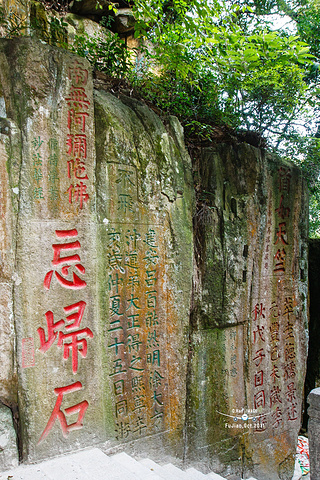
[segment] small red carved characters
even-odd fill
[[[67,162],[67,166],[68,178],[72,181],[65,193],[68,195],[69,204],[74,204],[78,203],[81,211],[89,199],[89,195],[85,181],[89,179],[86,171],[87,145],[86,129],[87,125],[86,122],[90,120],[90,113],[87,111],[90,105],[85,88],[88,80],[88,71],[82,63],[75,61],[72,67],[69,68],[69,78],[71,84],[68,95],[64,98],[69,108],[67,114],[67,152],[68,157]]]

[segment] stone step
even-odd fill
[[[191,474],[190,479],[191,480],[199,480],[203,479],[210,480],[225,480],[225,478],[215,473],[211,472],[205,475],[192,467],[188,469],[187,468],[186,472]]]
[[[50,480],[48,476],[46,476],[44,472],[41,471],[39,465],[29,465],[27,466],[20,466],[14,469],[4,472],[0,472],[0,479],[5,480],[9,479],[10,480]]]
[[[133,458],[125,453],[126,452],[121,452],[121,453],[114,455],[110,458],[115,462],[131,471],[141,479],[150,480],[162,480],[161,477],[142,463],[137,461]]]
[[[157,474],[161,479],[166,480],[176,480],[177,478],[176,476],[169,471],[164,469],[163,467],[152,460],[148,458],[144,458],[146,459],[140,460],[140,463],[144,465]]]
[[[188,480],[208,480],[209,477],[201,472],[192,467],[186,470]]]
[[[102,480],[106,479],[119,480],[123,480],[123,478],[130,480],[140,480],[140,477],[136,475],[123,466],[112,460],[112,458],[106,455],[99,449],[96,448],[78,452],[74,454],[56,458],[43,462],[40,466],[42,472],[51,480],[85,480],[98,478]]]
[[[189,468],[185,471],[170,463],[162,466],[148,458],[138,461],[127,454],[123,452],[110,456],[107,455],[98,448],[93,448],[75,453],[54,458],[35,465],[20,465],[19,467],[0,473],[0,480],[93,480],[97,479],[102,480],[227,480],[216,473],[204,474],[194,468]],[[251,478],[248,480],[257,480]]]
[[[165,465],[164,464],[163,468],[165,471],[171,474],[173,479],[180,480],[186,480],[186,472],[180,469],[174,465],[170,463]]]
[[[167,480],[181,480],[181,478],[184,480],[227,480],[219,475],[212,472],[206,475],[195,469],[191,467],[184,471],[176,467],[171,464],[168,464],[163,467],[148,458],[139,461],[147,466],[158,474],[162,479]]]

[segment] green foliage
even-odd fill
[[[50,38],[50,44],[64,48],[68,48],[68,38],[67,31],[66,29],[68,25],[63,19],[64,18],[60,19],[57,17],[51,17],[49,26]]]
[[[320,208],[320,201],[319,186],[318,189],[310,196],[309,205],[309,219],[310,217],[309,226],[309,237],[312,238],[320,238],[320,218],[319,214]]]
[[[186,137],[208,140],[214,136],[216,125],[226,125],[241,131],[248,130],[266,138],[271,148],[300,165],[308,181],[311,194],[311,235],[320,235],[320,156],[319,152],[320,118],[320,0],[134,0],[133,11],[136,20],[134,36],[141,43],[138,54],[127,49],[125,41],[109,30],[112,26],[113,15],[102,17],[100,24],[106,28],[103,34],[91,37],[86,34],[76,36],[72,51],[88,59],[94,68],[116,78],[126,77],[141,96],[155,105],[164,112],[176,115],[185,127]],[[40,22],[38,26],[48,43],[66,47],[65,23],[54,16],[50,21]],[[274,14],[279,19],[286,19],[290,27],[274,28]],[[12,21],[11,32],[13,36],[19,29]],[[110,1],[109,10],[116,11],[116,4]],[[8,17],[4,17],[2,23],[8,22]],[[97,9],[102,7],[97,0]]]
[[[177,115],[185,127],[187,135],[197,134],[202,138],[211,137],[213,124],[224,123],[236,129],[253,131],[265,137],[271,147],[300,165],[308,181],[311,194],[311,235],[320,235],[319,209],[320,205],[320,161],[318,136],[320,136],[320,87],[319,83],[320,47],[320,2],[316,0],[216,0],[210,2],[196,0],[135,0],[136,38],[149,38],[153,45],[152,55],[147,60],[145,73],[140,69],[136,84],[144,96],[155,103],[163,110]],[[286,27],[274,29],[274,14],[290,23],[290,31]],[[150,73],[150,64],[154,69],[154,74]]]
[[[148,34],[154,46],[154,53],[151,62],[161,71],[152,76],[148,70],[143,77],[140,71],[139,80],[145,91],[150,86],[149,98],[154,92],[154,99],[159,106],[178,115],[183,123],[190,120],[191,109],[195,120],[212,121],[218,118],[233,127],[243,127],[254,130],[264,135],[269,135],[271,127],[282,127],[286,120],[292,120],[298,107],[308,94],[308,89],[305,81],[306,67],[311,61],[308,45],[301,41],[299,37],[271,31],[267,24],[261,26],[261,21],[248,28],[248,19],[243,23],[243,16],[252,17],[252,8],[247,5],[240,6],[232,2],[216,2],[209,6],[202,2],[170,2],[170,19],[175,11],[175,23],[167,23],[168,11],[168,3],[158,0],[152,3],[152,7],[148,22],[144,21],[143,11],[144,0],[139,0],[136,4],[136,15],[140,15],[140,20],[137,24],[136,36]],[[181,112],[176,104],[178,99],[182,99]],[[171,92],[167,91],[170,84]]]
[[[103,37],[96,35],[92,37],[85,33],[82,35],[76,35],[72,51],[83,57],[87,58],[94,68],[116,78],[120,78],[128,74],[130,62],[129,61],[131,53],[125,48],[125,42],[118,35],[106,30]]]
[[[190,126],[194,126],[202,124],[204,129],[209,120],[216,123],[221,123],[221,113],[218,100],[218,95],[216,83],[216,76],[212,70],[204,69],[198,61],[197,63],[195,55],[191,52],[185,52],[175,56],[175,64],[181,61],[184,70],[175,68],[176,65],[162,73],[160,75],[154,74],[150,71],[145,74],[131,77],[135,87],[142,97],[157,105],[163,112],[178,116],[182,121],[184,125]],[[181,55],[185,55],[182,60]]]

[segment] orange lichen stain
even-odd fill
[[[178,311],[175,304],[172,290],[168,290],[167,303],[167,333],[168,337],[167,346],[167,358],[169,390],[170,399],[167,407],[170,411],[167,417],[167,427],[171,432],[173,436],[183,428],[185,401],[185,367],[183,364],[183,357],[180,358],[183,347],[183,332],[179,329],[180,324],[178,316]],[[185,353],[187,358],[187,348],[185,345]],[[181,368],[177,368],[179,364]]]
[[[249,229],[248,229],[252,239],[253,238],[256,236],[257,232],[257,226],[255,225],[251,222],[249,222]]]

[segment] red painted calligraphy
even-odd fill
[[[271,389],[270,396],[270,407],[275,404],[278,403],[282,403],[281,396],[281,389],[278,387],[280,386],[275,386]]]
[[[67,103],[70,107],[73,106],[77,108],[87,108],[91,104],[90,103],[87,98],[88,98],[83,87],[76,87],[72,85],[70,89],[70,96],[66,98]]]
[[[77,61],[75,61],[73,66],[69,68],[69,78],[71,81],[72,85],[78,87],[87,85],[88,75],[88,70],[84,68],[83,64]]]
[[[254,383],[255,387],[262,386],[263,384],[263,371],[261,370],[255,373]]]
[[[79,352],[84,359],[87,354],[87,340],[84,338],[77,338],[80,336],[86,336],[93,339],[93,333],[89,328],[85,328],[76,331],[64,334],[63,332],[59,332],[58,347],[64,346],[63,358],[68,360],[71,350],[72,360],[72,369],[74,374],[77,373],[78,367],[78,354]],[[66,339],[70,339],[72,341],[68,343],[64,343]]]
[[[79,381],[70,385],[54,389],[54,392],[57,396],[57,400],[51,415],[47,424],[39,440],[38,444],[40,444],[47,436],[52,428],[57,418],[60,423],[63,435],[66,438],[71,431],[81,429],[83,426],[83,419],[89,403],[85,400],[73,406],[67,408],[63,411],[61,407],[63,401],[64,395],[77,391],[82,389],[82,385]],[[66,416],[69,416],[75,413],[78,413],[78,417],[76,421],[68,426]]]
[[[61,320],[55,323],[54,324],[54,319],[53,312],[49,311],[45,313],[47,325],[47,333],[48,331],[47,341],[45,337],[45,330],[40,326],[37,330],[39,336],[40,342],[40,346],[39,350],[44,353],[50,348],[55,341],[58,335],[58,329],[65,324],[64,320]]]
[[[84,208],[83,207],[83,204],[89,200],[89,195],[90,194],[86,193],[87,187],[83,182],[79,182],[81,183],[75,185],[70,185],[68,189],[69,199],[69,203],[72,204],[74,199],[75,202],[79,202],[80,209]]]
[[[66,323],[63,319],[55,323],[52,311],[46,312],[47,332],[47,341],[46,338],[44,329],[41,327],[37,329],[40,341],[40,346],[39,350],[43,353],[48,351],[58,337],[57,347],[64,347],[63,352],[63,358],[68,360],[71,350],[72,360],[72,369],[74,374],[77,373],[78,367],[78,354],[79,352],[84,359],[87,354],[87,339],[78,337],[86,337],[93,338],[93,332],[88,328],[79,329],[84,312],[86,304],[83,300],[75,304],[65,307],[64,310],[67,313],[74,312],[67,316],[66,317]],[[68,332],[66,334],[61,331],[64,326]],[[65,342],[70,338],[71,342]]]
[[[254,364],[255,362],[256,367],[259,367],[262,361],[265,356],[263,349],[261,349],[257,351],[256,352],[255,356],[256,355],[253,359]]]
[[[72,178],[72,173],[76,179],[88,179],[88,177],[86,173],[86,170],[85,163],[78,158],[70,160],[67,162],[68,168],[68,178]],[[69,203],[72,203],[72,197],[71,200]]]
[[[258,324],[255,329],[254,331],[253,329],[253,343],[256,343],[256,340],[260,340],[264,342],[265,342],[264,333],[264,326],[261,326],[261,328]]]
[[[67,137],[67,151],[66,153],[70,156],[86,159],[87,155],[87,142],[86,135],[82,134],[68,134]]]
[[[279,227],[276,233],[276,237],[277,237],[275,242],[274,245],[277,245],[279,241],[284,245],[288,245],[288,243],[285,239],[284,236],[286,236],[286,230],[283,229],[286,227],[286,223],[284,222],[280,223],[279,222]]]
[[[90,115],[86,112],[78,112],[71,108],[68,112],[68,117],[67,124],[69,131],[73,127],[77,129],[80,128],[81,132],[85,132],[86,122],[86,118]]]
[[[264,407],[265,405],[265,394],[264,390],[262,390],[260,391],[254,395],[254,407],[255,409],[260,407]]]
[[[278,214],[279,217],[283,219],[287,217],[289,217],[290,213],[290,208],[288,207],[284,207],[283,205],[284,195],[281,195],[279,207],[274,211]]]
[[[61,269],[61,273],[52,270],[47,273],[44,280],[44,287],[49,291],[53,274],[61,285],[66,288],[76,290],[86,287],[86,282],[79,277],[76,273],[72,273],[73,280],[68,280],[69,271],[72,263],[79,273],[84,274],[86,269],[80,264],[80,257],[78,254],[68,255],[61,257],[61,252],[66,251],[68,252],[80,249],[81,246],[79,241],[62,244],[53,244],[52,246],[54,253],[52,263],[53,266],[58,267],[62,266]],[[79,234],[74,228],[73,230],[62,231],[56,231],[57,238],[75,237]],[[66,263],[68,265],[61,266]]]
[[[69,179],[81,180],[78,183],[70,185],[67,190],[68,198],[70,204],[78,204],[80,209],[84,208],[84,204],[89,201],[89,194],[87,191],[87,186],[84,182],[88,177],[85,162],[87,155],[87,139],[85,134],[86,128],[86,122],[89,118],[88,110],[90,103],[85,88],[88,78],[88,70],[84,68],[82,64],[76,61],[73,66],[69,70],[69,78],[72,84],[68,94],[65,99],[69,108],[68,112],[67,125],[69,132],[67,136],[67,154],[69,157],[67,161],[67,174]]]
[[[265,308],[262,303],[257,303],[255,306],[254,310],[251,312],[254,313],[254,321],[255,321],[260,317],[265,318]]]
[[[283,248],[281,252],[279,248],[274,257],[275,261],[274,272],[284,272],[285,270],[285,259],[286,253],[284,249]]]

